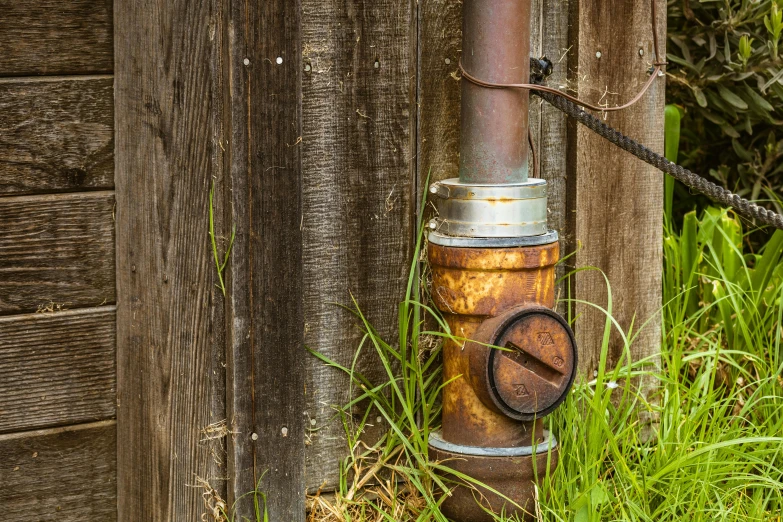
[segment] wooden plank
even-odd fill
[[[303,199],[305,344],[333,359],[349,366],[361,338],[353,317],[333,303],[350,305],[352,296],[379,332],[392,342],[396,341],[397,305],[403,297],[415,233],[416,191],[416,1],[380,0],[362,3],[360,8],[338,0],[302,0],[303,57],[305,65],[303,84]],[[310,424],[307,451],[307,486],[311,489],[336,486],[340,461],[348,452],[342,424],[335,417],[333,406],[349,402],[347,376],[309,356],[307,360],[307,417]],[[369,352],[359,361],[358,370],[379,384],[387,379],[375,356]],[[375,433],[366,433],[369,442],[387,427],[375,422]],[[364,413],[359,406],[354,413]]]
[[[110,192],[11,197],[0,198],[0,310],[0,314],[29,312],[49,306],[57,308],[71,308],[93,306],[114,302],[115,295],[114,266],[114,225],[113,220],[114,194]]]
[[[7,435],[0,435],[0,504],[2,508],[2,519],[7,522],[49,521],[64,522],[102,521],[110,522],[116,520],[116,427],[113,420],[98,423]]]
[[[115,115],[117,222],[118,471],[118,519],[124,521],[199,521],[204,510],[203,490],[193,487],[201,477],[219,490],[225,477],[220,450],[206,441],[205,427],[225,420],[225,410],[216,398],[225,397],[222,336],[222,323],[213,322],[215,308],[222,306],[208,233],[210,184],[220,173],[217,160],[220,156],[213,101],[215,34],[223,30],[210,2],[174,2],[155,0],[147,2],[119,2],[115,3],[116,97]],[[221,442],[220,431],[208,434]]]
[[[19,316],[0,317],[0,432],[11,432],[109,419],[115,416],[116,389],[115,362],[115,308],[105,307],[53,313],[43,313]]]
[[[576,258],[578,267],[595,266],[606,274],[612,289],[614,316],[625,330],[633,323],[637,331],[644,322],[651,319],[634,342],[633,356],[638,359],[658,353],[660,344],[660,319],[657,312],[661,304],[663,181],[660,173],[584,128],[580,127],[575,131],[573,171],[575,183],[575,236],[582,246]],[[574,25],[577,30],[574,59],[579,68],[576,76],[579,97],[597,102],[608,91],[604,101],[613,104],[623,103],[635,95],[648,78],[647,70],[653,60],[652,32],[649,0],[644,2],[582,0],[579,4]],[[608,115],[606,122],[656,151],[663,152],[664,81],[662,77],[644,98],[631,109]],[[581,317],[577,325],[581,369],[590,376],[598,363],[606,316],[591,307],[576,306]],[[603,277],[596,271],[580,272],[576,279],[576,295],[581,299],[604,306],[607,301],[607,288]],[[608,363],[610,368],[622,356],[623,345],[616,335],[612,339]],[[665,3],[658,1],[660,42],[665,42]]]
[[[536,146],[541,178],[546,179],[548,183],[548,221],[550,229],[558,231],[560,235],[561,253],[566,254],[573,251],[575,247],[573,232],[568,226],[568,193],[569,189],[567,164],[568,152],[568,126],[567,117],[535,96],[531,96],[530,123]],[[546,56],[554,63],[553,75],[547,81],[548,85],[567,90],[569,43],[569,12],[571,0],[533,0],[532,40],[531,52],[534,57]],[[559,280],[574,264],[565,262],[557,267],[557,276]],[[562,284],[557,286],[557,298],[567,299],[567,287]],[[558,311],[565,314],[565,306],[559,304]],[[535,172],[532,164],[529,172]]]
[[[20,194],[113,188],[114,159],[113,124],[113,79],[109,77],[56,78],[0,80],[0,113],[4,116],[0,128],[0,194]]]
[[[0,76],[9,76],[110,73],[112,68],[112,0],[30,0],[22,2],[14,0],[0,0],[2,19],[0,26]]]
[[[419,10],[419,44],[420,52],[418,76],[419,87],[418,112],[418,178],[423,183],[431,172],[431,182],[459,176],[459,164],[461,91],[459,64],[462,42],[462,2],[451,0],[432,0],[421,3]]]
[[[285,521],[305,520],[304,452],[305,448],[305,361],[308,356],[303,346],[302,271],[302,213],[301,30],[299,9],[286,0],[259,3],[231,2],[228,64],[231,69],[231,98],[232,126],[230,192],[233,222],[237,224],[237,239],[231,276],[230,313],[226,323],[231,325],[228,387],[231,428],[238,435],[229,439],[229,502],[233,502],[261,481],[260,487],[266,495],[269,519]],[[246,497],[238,503],[238,515],[253,518],[252,499]]]

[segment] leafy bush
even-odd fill
[[[697,172],[712,175],[721,184],[747,198],[770,201],[770,207],[780,209],[780,196],[783,192],[783,105],[783,46],[780,41],[783,30],[783,0],[669,0],[669,21],[667,103],[676,103],[684,112],[680,162]]]

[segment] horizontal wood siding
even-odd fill
[[[113,67],[112,26],[112,0],[0,0],[0,76],[80,74],[110,73]]]
[[[111,522],[116,520],[116,443],[115,422],[108,421],[93,424],[0,436],[0,517],[3,521],[48,522]]]
[[[117,519],[116,456],[116,373],[114,215],[113,0],[0,0],[0,521],[112,522]]]
[[[0,195],[113,188],[114,155],[113,126],[113,79],[109,77],[49,77],[45,78],[0,79],[0,112],[2,119],[0,126]]]
[[[62,312],[0,317],[0,433],[74,424],[110,419],[115,416],[116,377],[115,372],[115,308],[107,307]]]
[[[0,200],[0,314],[30,312],[51,304],[55,307],[72,308],[112,304],[115,299],[114,223],[113,219],[114,195],[109,191],[96,193],[9,197]]]

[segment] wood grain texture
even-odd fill
[[[612,290],[614,316],[625,330],[633,323],[637,332],[644,321],[651,320],[638,335],[633,347],[633,357],[639,359],[658,353],[660,344],[660,320],[658,310],[661,304],[663,181],[660,173],[581,126],[575,131],[573,173],[575,182],[574,207],[575,237],[582,247],[575,258],[579,267],[594,266],[606,273]],[[581,98],[597,101],[608,92],[603,101],[613,104],[623,103],[634,96],[648,78],[647,70],[654,58],[649,0],[634,2],[619,0],[581,0],[575,13],[577,30],[574,59],[577,65],[578,93]],[[659,152],[663,151],[664,79],[660,78],[638,104],[628,110],[610,114],[606,120],[608,124]],[[597,367],[606,316],[590,307],[576,306],[581,316],[576,329],[580,352],[580,368],[589,375]],[[580,272],[576,279],[576,295],[581,299],[603,306],[607,304],[607,286],[600,272]],[[622,354],[623,345],[616,334],[611,343],[608,367],[613,367]],[[658,1],[660,41],[665,43],[665,3]],[[618,28],[607,32],[606,27]]]
[[[113,79],[109,77],[59,77],[55,78],[0,80],[0,113],[2,117],[0,124],[0,195],[71,191],[90,189],[112,189],[114,173],[113,108]]]
[[[228,384],[230,428],[237,433],[229,439],[230,502],[253,489],[259,480],[267,499],[269,519],[284,522],[305,520],[305,405],[305,361],[308,356],[303,344],[302,259],[302,220],[301,39],[300,10],[288,0],[276,0],[262,3],[230,2],[227,64],[231,72],[230,93],[232,134],[229,197],[233,222],[237,224],[236,263],[231,267],[229,371]],[[252,498],[245,497],[238,505],[239,516],[252,517]]]
[[[200,521],[203,510],[202,490],[194,486],[201,477],[220,489],[225,473],[220,464],[220,452],[205,441],[204,428],[225,419],[225,411],[214,398],[223,396],[223,349],[213,329],[222,325],[213,323],[217,279],[208,234],[210,184],[219,171],[213,103],[215,34],[213,3],[209,1],[179,2],[157,1],[115,3],[116,99],[115,115],[117,220],[118,473],[118,518],[123,521]]]
[[[462,42],[462,2],[458,0],[423,0],[419,8],[419,67],[417,76],[419,85],[418,104],[418,177],[421,185],[426,181],[427,174],[431,174],[431,182],[459,176],[459,163],[461,92],[459,64]]]
[[[2,519],[6,522],[50,522],[77,522],[92,521],[111,522],[116,520],[116,427],[114,421],[105,422],[8,435],[0,435],[0,505],[2,509]]]
[[[22,2],[14,0],[0,0],[2,19],[0,26],[0,76],[10,76],[111,73],[112,69],[112,0],[30,0]]]
[[[302,144],[305,344],[342,364],[350,364],[361,339],[354,317],[334,304],[351,305],[352,296],[378,331],[393,343],[396,338],[397,305],[403,297],[415,233],[416,163],[416,4],[411,1],[378,0],[359,2],[302,0],[303,75],[303,140]],[[349,451],[341,422],[336,418],[333,406],[349,403],[348,376],[308,355],[307,361],[307,417],[310,429],[307,450],[307,487],[312,489],[337,485],[339,462]],[[385,380],[384,373],[373,353],[366,351],[357,369],[376,383]],[[369,441],[387,427],[375,422],[378,432],[365,434]],[[361,406],[354,413],[365,413]]]
[[[0,314],[30,312],[51,304],[65,308],[95,306],[114,302],[115,295],[114,238],[114,224],[113,220],[114,196],[113,192],[94,192],[92,193],[12,197],[0,198]]]
[[[561,253],[566,254],[574,250],[574,238],[567,219],[569,186],[567,165],[568,133],[567,117],[535,96],[531,96],[530,125],[536,147],[541,178],[546,179],[548,183],[548,221],[550,229],[558,231],[560,235]],[[536,57],[546,56],[554,63],[553,73],[547,81],[548,85],[567,90],[568,75],[569,35],[569,6],[574,0],[534,0],[531,29],[531,54]],[[556,291],[557,298],[567,298],[567,290],[565,284],[559,284]],[[570,266],[564,262],[557,267],[557,279],[561,278]],[[565,306],[558,304],[558,311],[565,314]],[[535,172],[532,164],[529,172]]]
[[[115,416],[116,390],[115,355],[115,308],[105,307],[62,312],[0,317],[0,433],[36,429],[110,419]]]

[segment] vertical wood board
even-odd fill
[[[573,173],[575,182],[575,239],[582,245],[575,260],[579,267],[594,266],[605,273],[611,286],[613,314],[622,328],[628,329],[633,322],[636,332],[648,321],[634,343],[633,352],[635,360],[658,353],[660,344],[660,319],[658,311],[661,304],[663,181],[661,173],[580,126],[575,129]],[[579,97],[618,106],[632,98],[648,79],[648,70],[653,59],[652,25],[649,0],[643,2],[580,0],[577,12],[576,58]],[[608,115],[605,122],[659,152],[663,152],[663,128],[665,81],[660,77],[640,102],[629,109]],[[606,316],[591,307],[578,305],[577,339],[580,347],[580,368],[589,375],[597,367]],[[607,287],[601,273],[587,270],[576,277],[576,295],[581,299],[603,306],[607,304]],[[608,367],[613,367],[623,354],[623,344],[615,332],[611,342]],[[660,42],[665,43],[665,3],[657,1]],[[624,28],[612,32],[608,27]]]
[[[200,478],[213,484],[226,475],[216,458],[205,428],[225,419],[224,411],[214,411],[214,398],[226,393],[222,386],[222,347],[214,345],[212,316],[216,277],[208,233],[210,188],[215,168],[212,76],[214,24],[212,3],[206,0],[180,3],[157,1],[115,3],[116,96],[115,116],[117,220],[118,473],[118,516],[121,521],[157,520],[182,521],[199,520],[203,511],[202,490],[197,487]]]
[[[229,417],[234,434],[230,441],[230,499],[235,500],[258,484],[266,496],[269,520],[293,521],[305,519],[304,447],[305,443],[305,351],[303,343],[302,289],[301,128],[301,56],[300,13],[298,3],[277,0],[263,3],[231,2],[227,56],[230,78],[232,144],[230,174],[232,217],[237,225],[237,264],[232,266],[231,327],[232,374],[229,378]],[[252,516],[252,499],[244,496],[237,508],[240,516]]]
[[[351,306],[354,298],[364,314],[384,338],[397,345],[397,308],[404,295],[415,232],[416,164],[416,7],[414,2],[384,0],[351,2],[302,0],[303,101],[302,110],[303,132],[302,138],[304,298],[305,343],[309,347],[349,367],[362,337],[354,316],[337,305]],[[339,461],[349,453],[343,426],[334,407],[349,403],[349,376],[307,354],[306,412],[308,425],[306,479],[309,490],[334,488],[338,483]],[[355,368],[373,382],[381,383],[388,379],[373,350],[367,347]],[[374,420],[364,436],[369,443],[389,427]],[[351,413],[362,416],[367,405],[357,405]]]

